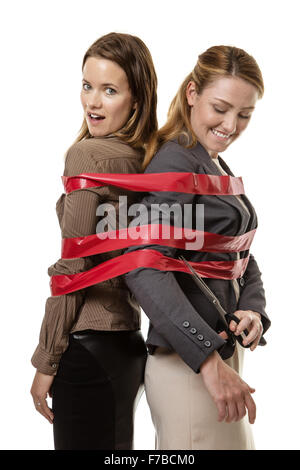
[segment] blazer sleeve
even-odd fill
[[[203,361],[216,349],[220,348],[225,342],[201,317],[191,304],[178,283],[173,272],[156,270],[152,268],[138,268],[125,274],[125,281],[155,328],[190,367],[197,373]],[[199,163],[195,162],[192,154],[174,142],[169,142],[157,152],[146,169],[145,173],[177,172],[199,172]],[[193,194],[174,192],[148,192],[140,203],[147,208],[147,219],[144,223],[159,223],[159,212],[154,209],[157,205],[165,203],[169,205],[174,203],[187,204],[191,204],[194,198]],[[126,253],[142,249],[149,248],[156,250],[166,256],[176,258],[177,249],[171,246],[152,245],[134,246],[127,249]],[[151,209],[151,221],[148,219]]]
[[[85,288],[69,294],[49,297],[46,301],[45,312],[40,331],[39,343],[31,359],[31,363],[39,371],[48,375],[56,375],[58,366],[61,356],[68,346],[68,335],[79,313],[85,297]],[[84,236],[96,233],[96,226],[97,222],[96,209],[101,199],[101,193],[107,191],[106,187],[100,187],[74,191],[68,194],[63,194],[58,202],[63,204],[62,218],[59,218],[62,238]],[[69,150],[66,157],[64,175],[71,176],[84,172],[95,172],[99,171],[91,157],[75,144]],[[74,274],[93,268],[95,257],[91,257],[71,259],[60,259],[48,268],[48,276]],[[110,170],[105,167],[101,171],[106,172]]]
[[[271,322],[265,310],[266,304],[265,292],[261,275],[260,271],[254,256],[250,252],[249,261],[246,270],[243,276],[245,283],[240,289],[240,295],[237,307],[237,309],[244,310],[252,310],[261,314],[261,319],[263,326],[263,334],[267,331],[271,324]]]

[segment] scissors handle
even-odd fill
[[[249,332],[246,328],[241,334],[237,336],[232,332],[230,330],[230,332],[239,343],[242,347],[247,348],[252,347],[250,346],[254,343],[252,342],[245,346],[243,343],[243,340],[248,336]],[[225,316],[226,320],[228,323],[233,320],[234,321],[238,324],[240,323],[240,319],[236,316],[234,314],[228,313]]]

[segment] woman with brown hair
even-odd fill
[[[151,210],[151,224],[161,222],[159,206],[164,216],[172,206],[172,225],[180,228],[183,217],[176,218],[190,205],[193,211],[192,223],[183,227],[194,230],[203,214],[204,247],[182,248],[173,241],[167,246],[158,244],[129,247],[126,253],[147,248],[158,251],[168,263],[176,261],[177,269],[163,270],[142,267],[125,274],[126,282],[150,320],[147,344],[149,352],[145,373],[145,391],[156,433],[156,449],[235,449],[254,449],[254,444],[246,413],[251,424],[256,420],[256,406],[252,396],[255,390],[241,379],[244,348],[250,345],[252,351],[265,340],[261,336],[271,325],[265,310],[265,295],[260,271],[248,245],[243,244],[256,230],[257,218],[254,208],[242,190],[230,191],[230,184],[224,186],[224,192],[220,191],[225,177],[229,183],[237,181],[227,164],[220,156],[246,129],[258,99],[262,97],[264,88],[261,72],[254,58],[241,49],[228,46],[214,46],[201,54],[194,69],[185,79],[171,104],[166,124],[160,129],[148,148],[143,166],[145,173],[190,173],[194,178],[194,187],[188,192],[178,186],[172,191],[149,192],[141,201],[147,209],[147,218]],[[216,329],[216,307],[195,283],[191,275],[181,267],[182,256],[201,271],[203,264],[212,274],[201,274],[214,297],[214,304],[218,299],[226,313],[234,313],[237,321],[230,320],[228,328]],[[213,240],[227,240],[213,250],[206,241]],[[194,190],[203,181],[210,181],[204,192]],[[235,339],[248,329],[248,334],[241,345]],[[233,342],[229,354],[228,346],[230,337]],[[204,207],[204,212],[197,212],[199,206]],[[176,216],[175,206],[180,206]]]
[[[140,329],[140,308],[128,289],[122,275],[114,278],[71,293],[49,297],[46,302],[45,314],[40,333],[40,340],[31,360],[32,364],[37,369],[31,390],[36,409],[53,425],[55,450],[100,449],[132,449],[134,412],[143,391],[143,378],[147,351]],[[150,52],[139,38],[128,34],[110,33],[96,40],[85,53],[82,66],[83,77],[81,100],[84,112],[84,118],[78,137],[66,154],[64,176],[69,177],[84,173],[140,173],[146,147],[157,127],[156,109],[157,99],[157,79]],[[119,212],[118,197],[125,194],[129,203],[135,202],[135,193],[112,186],[102,186],[76,190],[59,198],[56,208],[63,238],[82,237],[97,233],[97,225],[101,219],[97,210],[102,202],[113,207],[107,218],[114,229],[114,214]],[[70,275],[86,271],[103,262],[121,254],[123,250],[119,250],[73,259],[60,259],[48,269],[49,276]],[[51,410],[47,405],[47,395],[53,398]]]

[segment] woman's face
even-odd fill
[[[213,158],[217,157],[219,153],[227,149],[230,144],[239,137],[246,128],[249,122],[258,97],[258,91],[255,86],[238,77],[220,77],[203,89],[202,93],[198,96],[194,81],[189,82],[186,91],[187,101],[191,108],[190,121],[193,130],[199,141]]]
[[[122,68],[115,62],[102,58],[89,57],[86,61],[83,70],[82,88],[80,97],[88,127],[90,134],[95,137],[105,136],[115,132],[122,128],[126,123],[131,113],[132,109],[136,107],[129,86],[126,74]],[[92,118],[90,114],[100,116]]]

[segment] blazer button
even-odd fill
[[[51,368],[55,368],[53,369],[57,368],[57,364],[55,363],[54,362],[51,366],[53,367]]]
[[[185,321],[181,324],[186,328],[190,326],[190,323],[187,321]]]
[[[192,334],[196,334],[197,332],[198,331],[194,328],[191,328],[190,331]]]
[[[205,338],[204,337],[202,334],[198,334],[200,335],[197,335],[197,339],[200,341],[201,341]]]
[[[209,341],[205,341],[204,344],[207,348],[211,346],[211,342]]]
[[[239,280],[241,286],[243,287],[245,283],[245,281],[243,277],[242,276]]]

